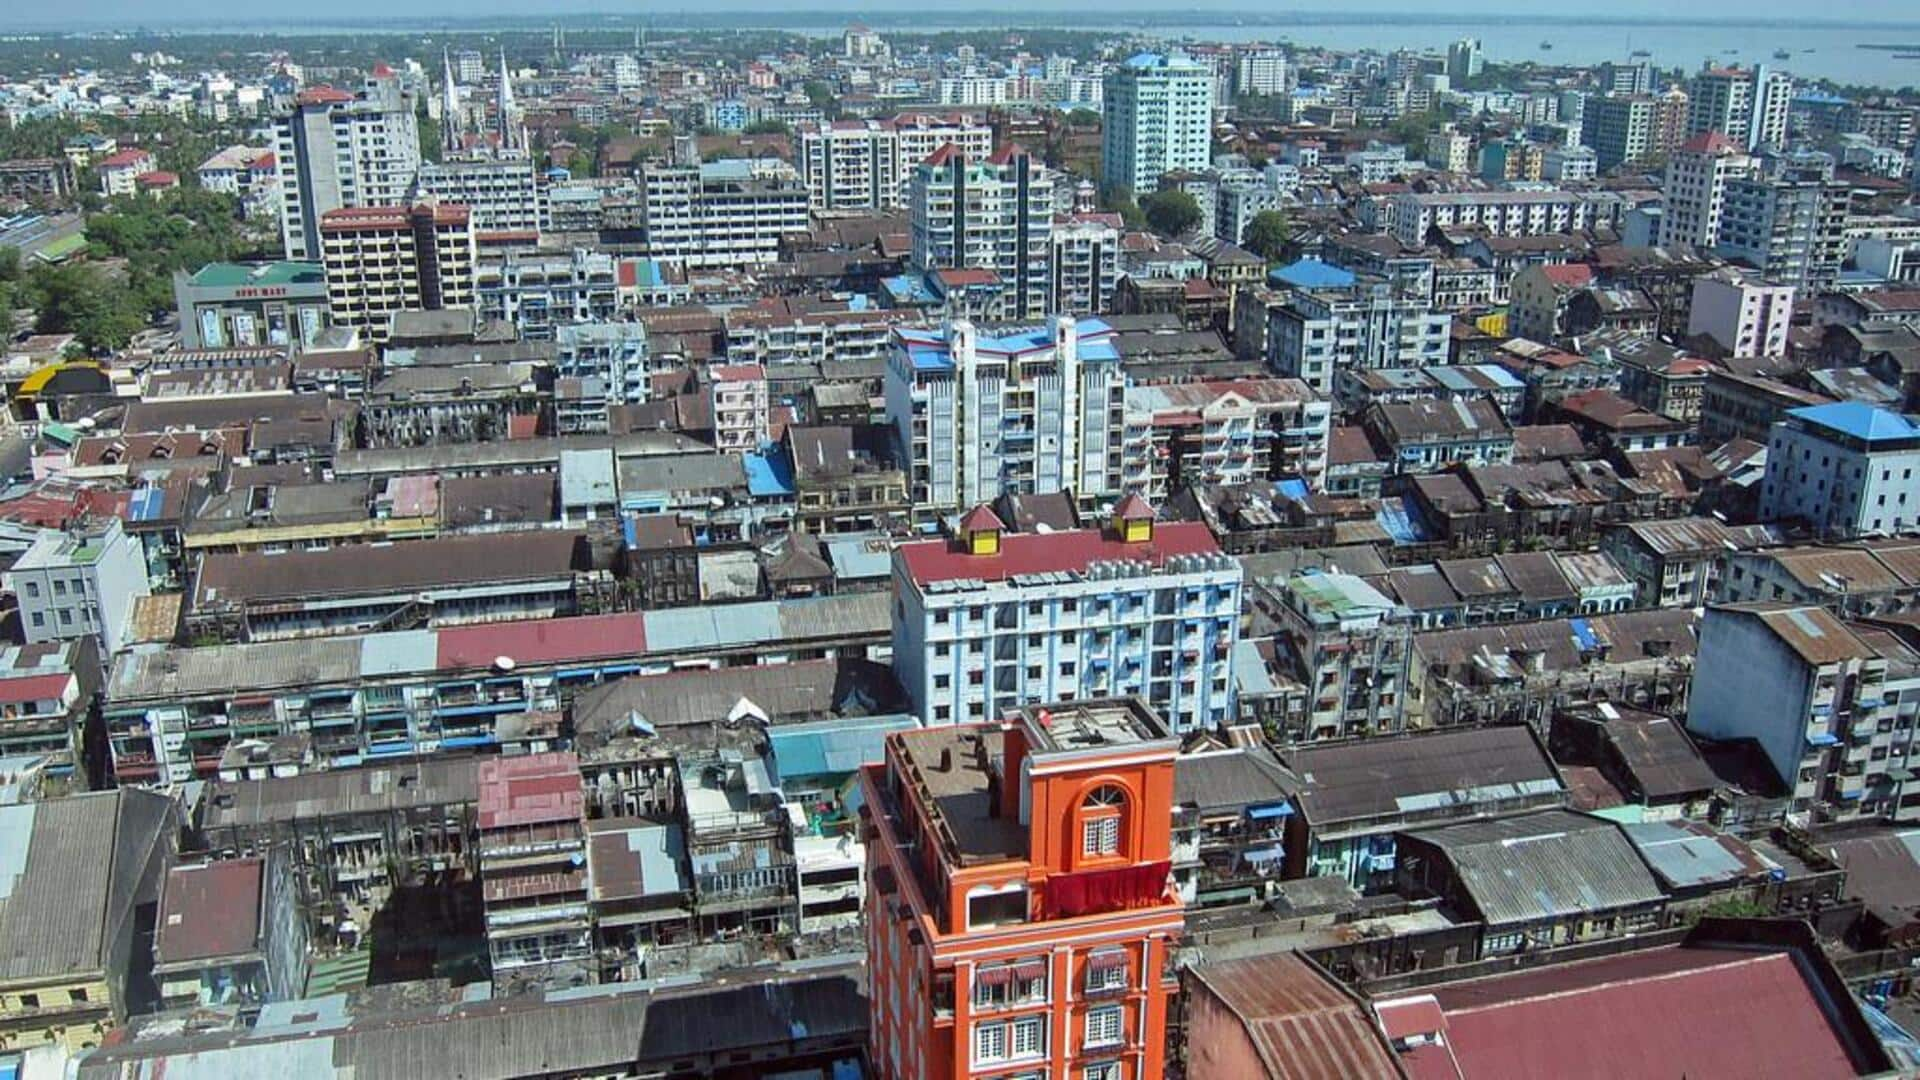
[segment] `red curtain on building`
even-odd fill
[[[1159,902],[1165,895],[1171,862],[1161,861],[1134,866],[1053,876],[1048,879],[1046,896],[1049,918],[1068,917],[1125,909]]]

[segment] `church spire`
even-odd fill
[[[448,51],[443,47],[443,95],[441,120],[443,133],[443,143],[450,149],[456,140],[460,124],[460,102],[457,83]]]
[[[501,150],[506,150],[515,147],[517,143],[513,113],[515,109],[511,81],[503,45],[500,52],[500,64],[498,94],[497,99],[498,129]]]

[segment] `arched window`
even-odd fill
[[[1096,788],[1087,795],[1081,806],[1083,855],[1090,857],[1114,856],[1120,854],[1122,818],[1127,799],[1126,792],[1115,785],[1107,784]]]

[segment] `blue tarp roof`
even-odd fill
[[[877,764],[883,760],[885,738],[888,733],[918,727],[918,721],[908,715],[888,715],[873,717],[858,717],[775,726],[769,732],[772,754],[780,776],[784,779],[803,776],[836,775],[850,773],[863,764]]]
[[[1316,259],[1304,258],[1285,266],[1274,268],[1269,274],[1270,282],[1300,288],[1335,288],[1351,286],[1356,280],[1355,274],[1345,269]]]
[[[792,496],[796,491],[791,465],[783,451],[777,449],[765,452],[744,454],[743,459],[749,493],[755,497],[769,497]]]
[[[1851,437],[1869,441],[1920,437],[1920,427],[1904,415],[1860,402],[1840,402],[1790,410],[1789,415],[1830,429]]]
[[[1377,522],[1396,544],[1413,544],[1423,542],[1431,538],[1431,534],[1408,497],[1384,499],[1375,516]]]

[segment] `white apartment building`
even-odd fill
[[[22,630],[29,645],[93,637],[107,660],[127,644],[130,617],[137,598],[150,595],[149,577],[142,542],[124,532],[120,520],[110,518],[105,526],[93,531],[43,531],[5,575],[6,587],[17,599]]]
[[[1094,506],[1119,494],[1125,380],[1109,326],[1098,320],[1056,316],[1049,324],[986,336],[965,320],[933,329],[897,328],[885,378],[886,411],[908,469],[908,489],[915,516],[924,519],[961,511],[1007,493],[1073,492],[1083,505]]]
[[[880,121],[841,121],[803,126],[798,133],[799,172],[808,190],[811,207],[817,211],[892,209],[906,205],[913,168],[949,142],[969,158],[982,161],[992,154],[993,130],[978,117],[965,114],[939,115],[915,113]]]
[[[1761,521],[1805,521],[1823,535],[1851,536],[1920,532],[1920,425],[1903,415],[1856,401],[1792,409],[1771,431],[1758,512]]]
[[[320,259],[319,220],[330,211],[346,207],[404,206],[422,165],[413,95],[404,88],[398,75],[381,64],[357,95],[325,85],[304,90],[296,97],[291,112],[276,121],[274,148],[279,176],[283,244],[286,259]]]
[[[1110,188],[1127,187],[1140,196],[1157,189],[1160,176],[1171,171],[1205,171],[1211,163],[1214,77],[1211,69],[1187,56],[1141,53],[1116,66],[1107,74],[1103,87],[1104,121],[1102,155],[1102,182]]]
[[[1689,311],[1687,335],[1706,334],[1736,357],[1782,357],[1786,352],[1795,288],[1791,285],[1773,283],[1754,274],[1728,273],[1707,274],[1695,279]]]
[[[511,323],[525,340],[552,340],[558,327],[572,323],[613,319],[619,308],[617,266],[613,255],[577,248],[566,254],[521,256],[509,255],[481,262],[475,276],[475,290],[481,316]]]
[[[1289,92],[1288,65],[1284,51],[1262,49],[1241,54],[1236,65],[1235,94],[1243,95],[1276,96]]]
[[[1427,164],[1434,169],[1447,172],[1466,173],[1471,165],[1472,138],[1456,130],[1448,129],[1434,132],[1427,137],[1424,156]]]
[[[1780,149],[1785,146],[1793,88],[1792,79],[1784,73],[1762,66],[1751,69],[1707,67],[1688,80],[1688,135],[1693,136],[1713,132],[1725,135],[1747,150]]]
[[[1754,739],[1790,791],[1793,812],[1815,809],[1837,819],[1920,819],[1920,784],[1913,778],[1915,714],[1920,707],[1920,682],[1904,649],[1887,652],[1823,607],[1775,601],[1710,607],[1701,622],[1686,722],[1689,731],[1712,739]]]
[[[724,453],[752,453],[769,439],[770,413],[769,389],[766,368],[757,364],[730,364],[710,368],[710,392],[716,448]]]
[[[1111,312],[1114,293],[1120,274],[1120,240],[1122,224],[1117,213],[1087,213],[1054,217],[1051,232],[1051,266],[1053,278],[1049,311],[1103,314]]]
[[[1127,490],[1158,503],[1180,488],[1200,484],[1241,485],[1295,477],[1307,480],[1315,491],[1322,488],[1326,471],[1332,406],[1299,379],[1257,378],[1228,381],[1176,383],[1128,387],[1125,393],[1123,484]]]
[[[1718,241],[1728,185],[1734,179],[1753,176],[1758,163],[1727,136],[1717,132],[1707,132],[1692,137],[1668,160],[1663,187],[1664,207],[1662,212],[1659,243],[1663,246],[1683,245],[1710,250]]]
[[[1598,155],[1588,146],[1552,146],[1543,154],[1542,178],[1556,183],[1592,181],[1597,177],[1599,169]]]
[[[733,361],[768,365],[883,362],[892,348],[892,329],[916,314],[902,309],[797,302],[789,298],[766,298],[755,304],[725,312],[726,356]]]
[[[434,198],[444,203],[468,206],[476,234],[522,234],[535,238],[550,227],[546,197],[531,157],[424,163],[414,189],[415,198]]]
[[[987,159],[970,158],[950,143],[916,166],[910,185],[909,203],[913,269],[923,272],[944,269],[980,269],[995,272],[1004,286],[1003,309],[1011,320],[1041,319],[1049,313],[1052,279],[1053,174],[1022,148],[1005,145]]]
[[[655,362],[649,349],[645,324],[637,321],[621,322],[579,322],[557,327],[554,334],[556,375],[565,378],[598,379],[605,388],[609,401],[616,404],[640,403],[650,399],[650,378],[654,373],[681,369],[680,365],[670,360]]]
[[[1365,279],[1348,288],[1290,289],[1281,302],[1267,309],[1267,362],[1274,373],[1301,380],[1324,398],[1332,398],[1338,371],[1434,366],[1448,363],[1450,316],[1434,310],[1428,297],[1379,279]]]
[[[903,544],[894,550],[893,663],[918,715],[929,725],[977,722],[1027,703],[1136,695],[1163,717],[1169,728],[1182,733],[1227,722],[1234,715],[1231,658],[1237,639],[1244,572],[1239,561],[1222,553],[1204,523],[1156,523],[1144,500],[1124,499],[1107,528],[1011,535],[985,505],[962,519],[957,539]]]
[[[939,79],[937,83],[937,99],[939,104],[946,106],[980,107],[1006,105],[1009,100],[1009,79],[994,75],[964,75]]]
[[[1852,194],[1852,184],[1834,177],[1832,158],[1821,154],[1793,160],[1766,176],[1735,177],[1725,185],[1716,254],[1754,266],[1768,280],[1817,292],[1832,286],[1847,255],[1846,229]]]
[[[1391,228],[1396,238],[1409,247],[1423,247],[1431,228],[1447,229],[1464,226],[1479,226],[1496,236],[1529,236],[1577,231],[1594,225],[1596,200],[1585,193],[1525,190],[1521,191],[1493,190],[1480,192],[1400,193],[1390,202]]]
[[[791,165],[775,159],[724,159],[711,162],[647,161],[638,168],[641,203],[641,229],[647,254],[652,258],[681,263],[689,267],[747,267],[777,262],[782,237],[809,230],[809,195]]]
[[[320,255],[327,283],[329,319],[333,326],[353,328],[369,341],[384,342],[389,334],[391,316],[397,311],[471,307],[475,304],[476,251],[470,217],[465,207],[423,203],[410,207],[352,207],[329,211],[319,220]]]

